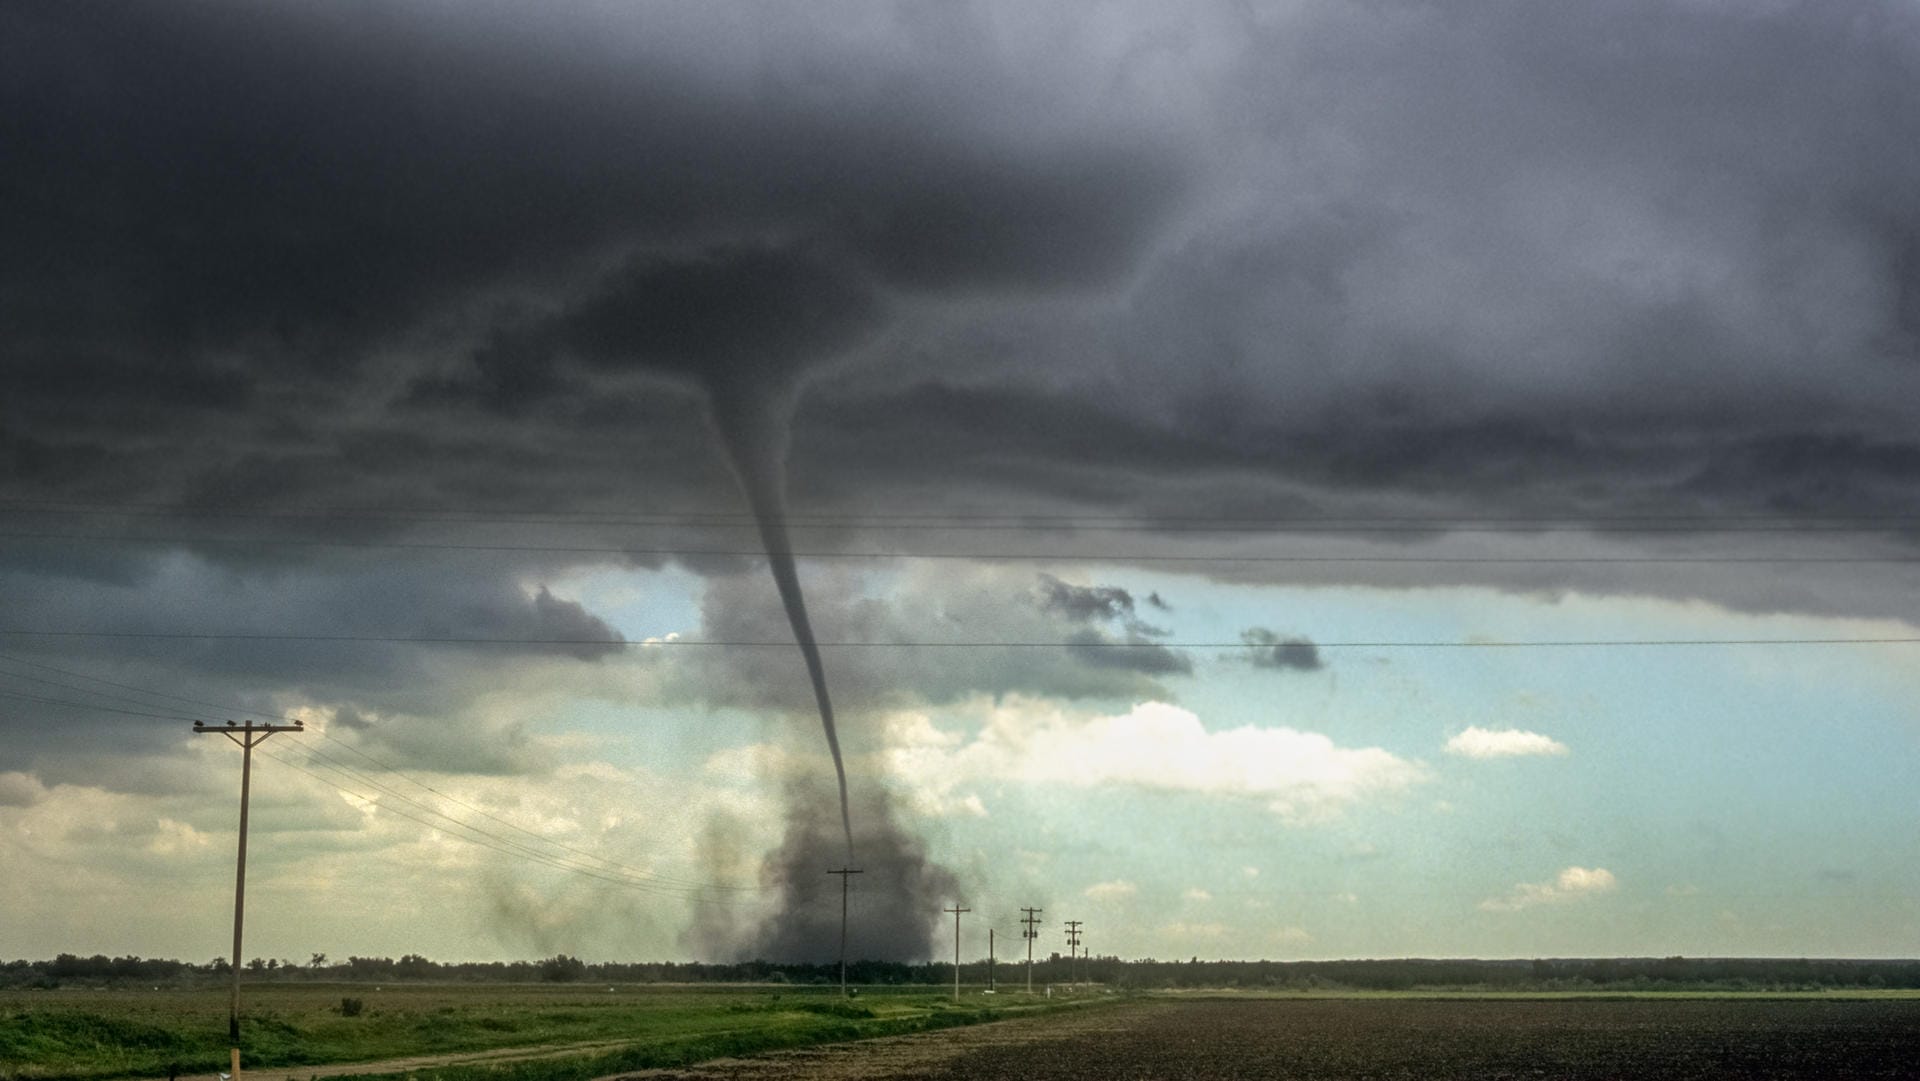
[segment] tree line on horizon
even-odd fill
[[[1433,959],[1315,961],[1169,961],[1101,956],[1070,959],[1056,953],[1032,963],[1034,986],[1081,982],[1119,989],[1235,987],[1298,990],[1727,990],[1920,989],[1920,960],[1881,960],[1750,958],[1617,958],[1509,960]],[[437,962],[411,952],[398,958],[352,956],[341,962],[315,952],[307,962],[257,958],[247,963],[247,982],[686,983],[749,983],[804,986],[837,985],[839,972],[835,963],[588,962],[566,954],[531,961]],[[199,963],[167,959],[63,953],[50,960],[0,962],[0,988],[193,986],[225,980],[232,970],[225,957]],[[864,986],[945,986],[955,979],[951,962],[849,961],[847,981]],[[1010,990],[1024,988],[1028,972],[1023,961],[1001,961],[994,966],[995,983]],[[987,960],[963,963],[961,983],[983,987],[990,980]]]

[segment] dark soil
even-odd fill
[[[655,1075],[683,1078],[907,1079],[958,1081],[1281,1079],[1466,1081],[1614,1081],[1618,1079],[1920,1079],[1920,1000],[1793,1000],[1781,999],[1623,1000],[1242,999],[1198,997],[1186,1000],[1156,1000],[1085,1013],[719,1063]]]

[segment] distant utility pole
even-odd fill
[[[1025,926],[1023,937],[1027,939],[1027,954],[1026,973],[1027,993],[1031,994],[1032,988],[1032,956],[1033,940],[1038,937],[1035,928],[1040,921],[1035,916],[1044,910],[1040,908],[1024,907],[1020,910],[1026,914],[1021,921]]]
[[[826,873],[841,876],[843,887],[842,919],[839,962],[840,972],[840,987],[843,997],[847,995],[846,962],[848,880],[847,876],[864,872],[860,869],[843,868],[836,870],[830,870]]]
[[[996,991],[995,974],[995,928],[989,927],[989,964],[988,968],[989,986],[989,993]]]
[[[1070,947],[1070,983],[1077,983],[1077,950],[1080,939],[1080,928],[1084,921],[1065,921],[1066,933]]]
[[[197,720],[192,729],[195,734],[218,733],[225,735],[244,750],[238,837],[238,849],[233,928],[233,955],[231,968],[230,1021],[229,1025],[231,1074],[235,1081],[239,1078],[239,991],[242,962],[242,938],[246,865],[251,755],[252,749],[275,733],[298,733],[304,730],[303,722],[297,721],[290,725],[256,724],[235,725],[231,720],[223,726],[209,727]]]
[[[957,1002],[960,997],[960,918],[961,914],[972,911],[969,907],[963,907],[957,905],[942,911],[952,913],[955,917],[955,962],[954,985],[954,997]]]

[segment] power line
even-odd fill
[[[48,704],[78,709],[173,721],[192,721],[192,717],[130,710],[95,704],[0,690],[0,697],[43,704]]]
[[[1523,530],[1668,527],[1717,532],[1722,527],[1791,531],[1814,526],[1841,526],[1858,529],[1891,529],[1920,524],[1920,514],[1658,514],[1422,515],[1314,514],[1222,516],[1155,514],[976,514],[961,512],[882,513],[881,512],[791,512],[780,519],[790,528],[838,528],[864,526],[937,529],[980,528],[992,529],[1067,528],[1157,531],[1187,527],[1263,530],[1290,527],[1404,527],[1419,531],[1473,527]],[[540,511],[464,508],[410,511],[347,507],[278,508],[265,506],[100,501],[0,499],[0,512],[85,516],[178,517],[426,523],[472,523],[526,525],[657,525],[711,528],[757,528],[757,518],[746,512],[683,509],[648,513]]]
[[[241,716],[277,721],[283,718],[199,699],[156,691],[30,660],[13,655],[0,653],[0,661],[28,667],[133,692],[151,698],[158,698]],[[14,673],[4,673],[15,678],[33,678]],[[96,691],[85,690],[84,693],[102,694]],[[194,719],[170,717],[166,719]]]
[[[1417,556],[1145,553],[907,551],[791,551],[793,557],[810,560],[969,560],[987,562],[1067,562],[1219,564],[1444,565],[1904,565],[1920,563],[1920,556],[1829,556],[1802,554],[1722,556]],[[765,548],[724,549],[656,546],[495,544],[415,541],[374,541],[278,537],[115,535],[0,531],[0,539],[117,544],[252,546],[281,548],[457,552],[509,554],[582,555],[765,559]]]
[[[751,648],[792,649],[793,640],[668,639],[530,638],[252,632],[108,631],[0,628],[0,637],[119,640],[235,641],[449,645],[507,645],[536,647],[655,648]],[[1878,636],[1856,637],[1508,640],[1359,640],[1312,642],[1319,649],[1466,649],[1714,647],[1721,646],[1815,646],[1920,644],[1920,637]],[[843,641],[823,640],[814,643],[820,648],[849,649],[927,648],[932,649],[1268,649],[1274,644],[1241,641],[1123,641],[949,640]]]
[[[550,846],[602,864],[631,878],[670,890],[699,891],[758,892],[768,887],[706,883],[647,872],[545,836],[477,806],[453,796],[403,772],[372,755],[322,731],[306,730],[445,800]],[[170,698],[243,716],[267,717],[261,714],[176,695],[156,692],[2,654],[0,661],[25,665],[154,697]],[[329,768],[381,790],[416,807],[468,829],[483,833],[471,824],[405,795],[311,747],[301,748],[310,758],[333,764]],[[137,711],[0,690],[0,696],[85,709],[170,720],[193,720],[185,716]],[[135,699],[14,672],[0,671],[0,676],[46,683],[119,701],[144,704]],[[517,844],[491,834],[504,843]]]
[[[321,759],[321,766],[372,787],[466,832],[453,832],[447,825],[418,816],[284,758],[263,750],[262,754],[323,783],[400,817],[424,826],[450,838],[470,843],[551,868],[585,876],[625,888],[658,896],[678,896],[697,903],[732,906],[732,902],[704,895],[706,888],[676,888],[633,876],[581,865],[576,862],[548,854],[516,841],[494,834],[426,805],[347,767],[323,764],[334,760],[308,749],[309,760]]]
[[[31,682],[73,691],[112,701],[122,702],[134,706],[150,707],[154,704],[130,696],[113,694],[71,683],[15,672],[0,670],[0,677]],[[116,709],[89,703],[87,708],[97,708],[160,719],[193,721],[197,718],[180,714],[163,714]],[[59,701],[64,704],[81,705],[63,700],[43,699],[47,701]],[[9,692],[0,693],[10,693],[14,697],[31,697]]]
[[[672,889],[707,891],[716,890],[735,892],[761,891],[765,886],[738,886],[699,882],[655,874],[555,840],[439,790],[399,771],[345,742],[320,734],[330,742],[343,749],[359,755],[443,799],[544,844],[603,865],[628,877]],[[333,764],[333,768],[371,784],[380,784],[341,763],[337,759],[311,748],[303,748],[310,756]],[[479,828],[395,791],[396,797],[478,832]],[[520,843],[492,834],[487,834],[510,844]],[[394,790],[380,786],[385,792]]]

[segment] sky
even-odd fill
[[[1067,919],[1095,954],[1163,958],[1686,956],[1912,957],[1920,947],[1920,107],[1920,9],[1911,4],[1736,2],[822,3],[8,5],[0,18],[0,958],[98,952],[208,960],[227,950],[242,753],[192,722],[302,723],[253,752],[245,955],[828,960],[838,951],[839,866],[851,866],[854,956],[944,957],[949,904],[969,905],[963,953],[1013,952],[1021,907],[1043,908],[1039,950],[1064,950]],[[831,756],[798,633],[815,637],[847,776],[848,852]]]

